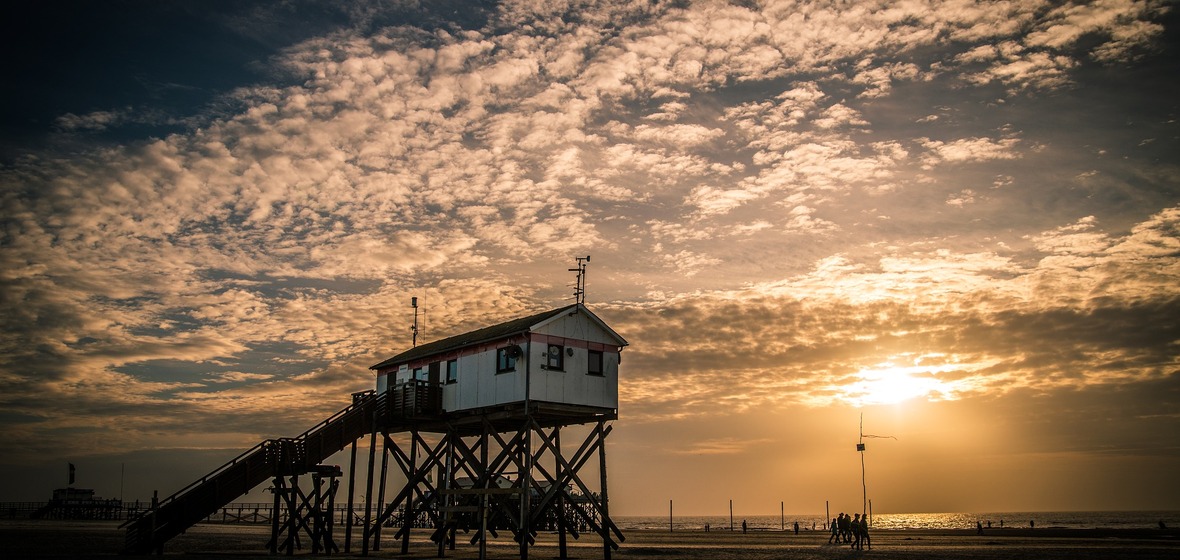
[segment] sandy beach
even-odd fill
[[[1151,529],[1044,529],[995,529],[978,536],[973,530],[884,530],[873,533],[872,550],[856,551],[845,545],[828,545],[826,533],[814,532],[753,531],[749,533],[722,531],[690,531],[632,530],[625,533],[627,538],[613,558],[666,558],[756,560],[787,558],[808,560],[853,558],[900,559],[940,559],[1101,558],[1170,559],[1180,557],[1180,531]],[[0,521],[0,547],[5,558],[105,558],[119,554],[124,535],[115,522],[48,521]],[[168,542],[164,555],[188,558],[267,558],[268,526],[203,524]],[[414,532],[409,555],[401,556],[399,543],[392,542],[392,532],[387,533],[380,551],[369,551],[372,558],[436,558],[436,550],[425,529]],[[569,557],[577,559],[602,558],[601,542],[586,534],[579,540],[569,540]],[[557,534],[540,533],[537,545],[530,549],[530,558],[547,559],[558,558]],[[501,533],[501,538],[489,543],[489,558],[519,558],[517,545]],[[478,549],[461,535],[455,551],[447,551],[446,558],[478,559]],[[333,557],[360,557],[360,540],[355,538],[351,553],[336,553]],[[296,557],[313,557],[305,540],[304,549],[295,551]]]

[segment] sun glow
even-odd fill
[[[899,366],[890,361],[857,371],[857,381],[840,388],[840,398],[857,406],[881,404],[893,404],[919,397],[924,397],[930,400],[946,400],[955,398],[953,383],[940,380],[937,374],[958,368],[956,364],[933,365],[922,365],[920,359],[910,366]]]

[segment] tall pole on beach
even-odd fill
[[[865,465],[864,456],[865,446],[863,442],[863,411],[860,415],[860,425],[857,449],[860,455],[862,470],[862,513],[867,511],[867,486],[865,476]]]
[[[862,441],[866,438],[887,438],[896,440],[896,436],[884,435],[886,436],[876,435],[869,435],[863,434],[863,411],[860,415],[860,424],[859,437],[857,445],[857,451],[861,454],[862,477],[862,484],[863,500],[861,514],[868,515],[870,511],[870,503],[867,498],[867,486],[865,480],[865,462],[864,457],[865,445]]]
[[[669,533],[673,532],[673,500],[669,499]]]
[[[730,523],[730,527],[731,533],[734,529],[733,510],[733,502],[731,498],[729,501],[729,511]]]

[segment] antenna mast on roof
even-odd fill
[[[414,322],[411,327],[412,335],[412,347],[416,347],[416,343],[419,329],[418,326],[418,298],[415,296],[411,298],[411,305],[414,310]]]
[[[587,263],[590,261],[590,254],[585,257],[576,257],[577,267],[568,269],[570,271],[577,273],[574,294],[576,304],[584,304],[585,300],[585,280]]]

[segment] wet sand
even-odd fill
[[[859,558],[886,560],[909,559],[1089,559],[1180,559],[1180,531],[1152,529],[993,529],[980,536],[973,530],[882,530],[872,533],[872,550],[854,551],[846,545],[828,545],[826,533],[803,531],[799,535],[778,531],[726,532],[635,530],[625,532],[626,540],[612,558],[769,560],[774,559],[836,559]],[[111,558],[121,551],[124,533],[112,522],[54,521],[0,521],[0,556],[7,558]],[[166,544],[165,555],[189,559],[272,558],[268,552],[269,527],[257,525],[229,525],[201,524]],[[436,558],[438,553],[426,530],[414,531],[409,555],[400,555],[400,542],[392,542],[393,531],[386,528],[381,551],[369,551],[372,558]],[[601,541],[588,534],[577,540],[569,539],[569,558],[580,559],[603,558]],[[558,557],[557,534],[540,533],[537,545],[530,549],[530,558],[550,560]],[[488,557],[499,559],[519,558],[519,548],[502,532],[500,538],[488,544]],[[460,533],[456,550],[446,552],[447,558],[478,559],[478,548]],[[360,538],[355,538],[351,553],[338,552],[331,557],[360,557]],[[304,549],[294,551],[297,557],[327,557],[310,555],[310,543],[304,538]],[[343,549],[343,528],[337,528],[338,545]]]

